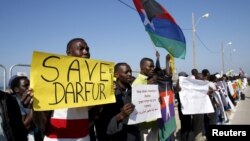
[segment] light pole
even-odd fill
[[[233,69],[233,60],[232,53],[237,51],[235,50],[237,49],[230,49],[230,59],[231,63],[230,61],[231,65],[231,69]]]
[[[225,67],[224,67],[224,51],[227,46],[232,45],[232,42],[229,42],[224,46],[223,41],[221,45],[221,51],[222,51],[222,70],[224,75],[225,70]],[[230,53],[230,58],[233,55]],[[231,52],[231,51],[230,51]]]
[[[203,15],[196,21],[195,22],[195,17],[193,12],[192,14],[192,36],[193,50],[193,68],[196,68],[196,54],[195,41],[195,37],[196,27],[201,19],[202,18],[208,18],[209,17],[209,13],[207,13]]]

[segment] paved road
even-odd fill
[[[245,100],[240,100],[237,104],[236,108],[235,109],[231,114],[232,115],[229,115],[230,122],[228,123],[233,125],[235,124],[246,125],[250,125],[250,117],[249,119],[250,115],[250,87],[248,86],[246,90],[242,93],[245,93]]]
[[[245,94],[245,100],[242,100],[238,101],[237,106],[236,105],[235,110],[227,113],[230,121],[229,121],[228,125],[250,125],[250,92],[250,86],[248,86],[243,93]],[[175,134],[176,138],[175,141],[180,141],[180,119],[179,121],[177,106],[175,108],[176,121],[177,127]]]

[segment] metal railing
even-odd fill
[[[0,64],[0,69],[1,67],[4,71],[3,72],[3,78],[4,76],[3,81],[3,89],[5,92],[6,88],[7,76],[7,74],[6,76],[7,71],[6,67]]]
[[[30,67],[30,65],[26,64],[14,64],[16,65],[12,65],[9,70],[9,79],[12,77],[13,73],[13,69],[16,67],[21,67],[19,66],[24,67]]]
[[[4,69],[3,70],[3,90],[4,92],[7,88],[7,86],[9,79],[13,76],[13,72],[14,68],[19,67],[30,67],[30,65],[26,64],[16,64],[11,66],[8,73],[7,71],[8,71],[4,65],[0,64],[0,68]],[[7,76],[8,74],[8,78]]]

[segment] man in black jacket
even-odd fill
[[[114,70],[114,74],[116,78],[116,80],[115,85],[116,83],[115,91],[116,101],[115,103],[107,104],[103,105],[103,108],[101,112],[98,116],[99,118],[95,120],[96,129],[98,141],[140,141],[140,136],[138,127],[134,125],[127,125],[128,120],[129,116],[133,111],[134,110],[134,106],[131,102],[131,95],[132,93],[130,84],[132,79],[132,71],[130,67],[127,63],[117,63],[115,66]]]
[[[0,91],[0,140],[3,141],[27,141],[27,136],[28,132],[24,126],[22,119],[21,113],[17,102],[15,98],[11,95],[2,91]]]

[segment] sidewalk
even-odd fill
[[[181,141],[180,136],[180,120],[178,115],[179,115],[177,107],[177,103],[175,106],[175,111],[176,123],[176,127],[177,125],[176,130],[174,136],[175,134],[175,141]]]
[[[241,100],[238,102],[236,107],[234,111],[233,110],[229,116],[229,121],[230,119],[229,124],[235,125],[233,124],[242,125],[250,125],[250,108],[249,110],[250,104],[250,89],[249,85],[243,93],[245,94],[245,100]]]

